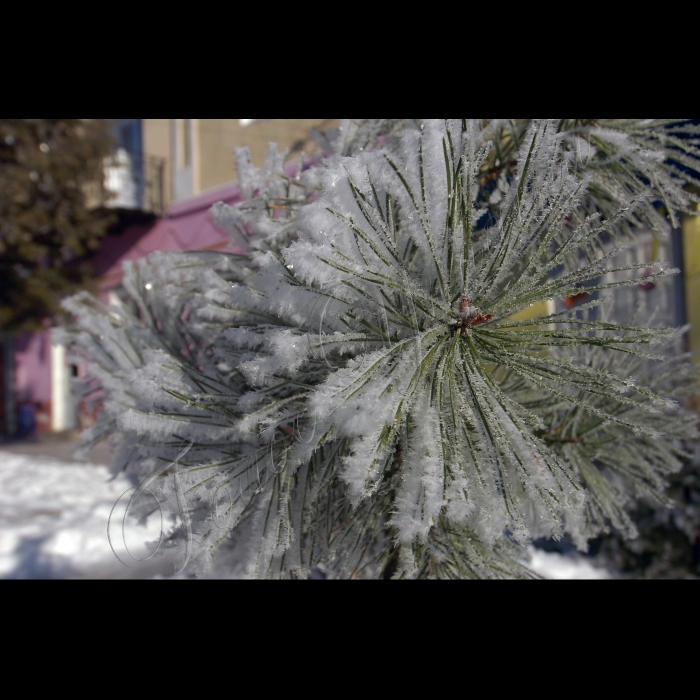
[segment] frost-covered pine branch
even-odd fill
[[[592,215],[615,220],[608,233],[615,239],[634,239],[637,232],[649,228],[661,236],[678,224],[677,213],[695,215],[700,167],[700,127],[682,119],[551,119],[562,136],[562,144],[572,172],[591,178],[586,194],[570,223]],[[271,233],[290,232],[302,204],[318,192],[318,176],[313,172],[298,170],[293,178],[282,167],[286,154],[278,154],[272,143],[262,169],[250,165],[248,149],[238,149],[237,160],[240,181],[246,201],[236,206],[216,209],[223,222],[240,243],[239,234],[245,230],[272,241]],[[478,206],[486,211],[500,200],[515,171],[518,153],[533,120],[525,119],[479,119],[481,146],[489,143],[490,147],[480,169]],[[405,131],[420,132],[424,119],[353,119],[343,120],[340,129],[332,129],[316,138],[326,156],[338,155],[347,156],[384,147],[396,147]],[[235,223],[243,213],[253,210],[258,214]],[[628,203],[638,197],[637,206],[630,210]],[[664,211],[659,210],[658,203],[663,203]]]
[[[307,577],[317,567],[336,577],[526,577],[518,549],[538,537],[571,534],[580,545],[610,523],[631,533],[623,507],[642,487],[662,497],[664,476],[678,467],[681,441],[695,435],[687,417],[668,430],[679,411],[663,371],[647,384],[648,364],[658,362],[657,349],[678,335],[673,329],[618,324],[574,309],[532,320],[514,318],[535,304],[576,294],[581,284],[604,294],[669,274],[665,264],[623,264],[610,234],[649,218],[649,195],[666,197],[675,208],[687,203],[676,173],[651,178],[647,163],[667,168],[666,160],[642,157],[629,143],[658,143],[661,129],[672,146],[673,120],[618,125],[618,136],[585,120],[351,120],[327,145],[328,158],[318,168],[285,170],[283,158],[272,148],[262,170],[251,167],[243,151],[238,156],[244,203],[214,208],[216,217],[248,251],[243,255],[161,255],[132,267],[127,287],[135,307],[104,311],[84,296],[68,303],[82,331],[74,334],[74,348],[95,363],[94,376],[108,394],[102,430],[114,430],[129,451],[128,468],[163,476],[180,453],[181,493],[173,493],[168,477],[156,480],[159,498],[178,505],[182,517],[169,538],[175,548],[194,544],[194,566],[205,572],[215,559],[220,572],[231,575]],[[620,157],[582,169],[573,148],[584,135],[614,144]],[[634,175],[634,187],[616,169],[622,160]],[[616,449],[600,451],[611,440]]]

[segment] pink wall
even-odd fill
[[[30,404],[36,432],[40,434],[50,430],[51,414],[51,337],[49,331],[31,334],[27,333],[20,335],[17,339],[15,345],[15,395],[18,412],[23,405]],[[21,424],[19,429],[25,429]]]
[[[51,397],[50,357],[51,349],[51,340],[49,331],[40,333],[22,334],[17,340],[15,346],[16,375],[15,380],[18,404],[28,401],[36,401],[49,402]],[[48,367],[48,371],[42,370]]]

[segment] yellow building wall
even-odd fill
[[[145,157],[153,156],[164,160],[164,207],[166,210],[172,200],[172,170],[171,147],[172,149],[170,119],[142,119],[143,145]]]
[[[323,131],[340,123],[340,119],[261,119],[242,127],[240,119],[193,119],[192,124],[192,141],[193,195],[235,180],[236,176],[233,148],[245,146],[250,147],[252,163],[262,166],[269,142],[275,142],[283,149],[290,149],[293,155],[302,151],[308,154],[316,152],[319,148],[309,138],[309,131],[315,128]],[[162,119],[143,119],[144,154],[165,159],[165,178],[166,208],[174,199],[173,164],[174,122],[184,120]]]
[[[687,216],[683,223],[683,247],[687,321],[692,325],[689,337],[690,350],[696,354],[696,360],[700,362],[700,217],[693,217]]]
[[[550,315],[554,313],[555,309],[553,301],[543,301],[537,303],[510,317],[510,320],[527,320]]]
[[[199,161],[195,160],[195,186],[198,191],[207,190],[235,179],[236,175],[233,152],[233,148],[248,146],[251,150],[251,161],[258,166],[262,166],[269,142],[278,143],[281,149],[294,148],[296,152],[312,153],[318,149],[308,137],[309,131],[314,128],[324,130],[330,126],[336,126],[340,120],[324,119],[261,119],[242,127],[239,119],[199,119],[196,126],[199,145],[198,153]]]

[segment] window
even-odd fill
[[[171,140],[173,184],[173,193],[175,201],[194,195],[194,174],[193,170],[194,152],[194,119],[172,119],[171,124]]]
[[[176,142],[177,154],[177,160],[178,168],[183,169],[189,168],[192,164],[193,138],[193,119],[176,119],[177,138]]]
[[[191,165],[192,157],[192,119],[184,119],[183,130],[183,167],[187,168]]]

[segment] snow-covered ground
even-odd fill
[[[613,578],[608,571],[594,567],[590,562],[579,556],[564,555],[554,552],[548,552],[531,548],[529,552],[530,560],[527,564],[530,569],[544,578],[552,580],[600,580]]]
[[[122,578],[149,577],[167,573],[168,565],[156,559],[143,563],[136,562],[126,553],[121,534],[121,524],[128,496],[121,500],[113,515],[112,536],[116,551],[132,568],[120,563],[110,545],[107,535],[107,525],[113,508],[122,495],[135,485],[122,475],[113,480],[105,466],[77,463],[72,464],[34,456],[20,455],[0,450],[0,578],[20,579],[51,578]],[[132,554],[140,560],[150,554],[140,542],[159,539],[160,517],[150,518],[146,528],[127,523],[126,541]]]
[[[16,454],[0,450],[0,579],[95,578],[148,578],[169,575],[169,564],[159,557],[140,564],[129,556],[123,543],[121,525],[128,496],[119,500],[134,484],[122,474],[113,481],[106,466],[78,463],[68,463],[44,457]],[[584,560],[531,549],[529,567],[545,578],[556,579],[594,579],[609,578],[607,572],[596,569]],[[158,540],[161,526],[160,516],[156,513],[143,528],[128,522],[125,536],[129,551],[139,560],[151,554],[141,542]],[[108,539],[107,530],[111,512],[112,516],[111,536],[114,549],[126,566],[117,559]]]

